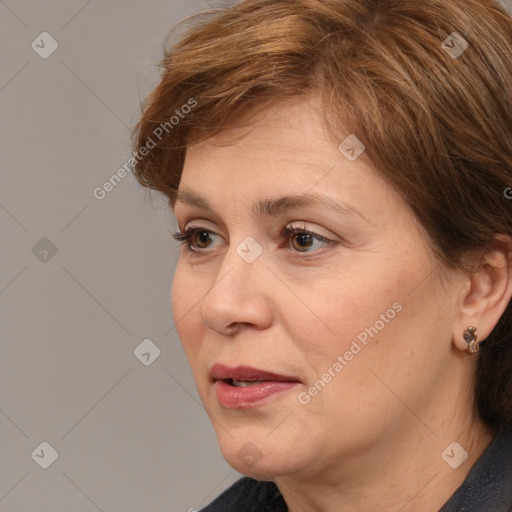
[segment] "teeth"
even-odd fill
[[[259,380],[253,381],[242,381],[232,380],[232,385],[239,387],[244,387],[256,384],[257,384],[264,382]]]

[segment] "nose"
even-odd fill
[[[268,270],[261,258],[251,263],[247,263],[232,247],[227,251],[213,285],[202,301],[200,307],[202,320],[207,327],[223,335],[232,336],[241,330],[250,327],[260,330],[267,328],[272,324],[273,316],[270,297],[272,273]]]

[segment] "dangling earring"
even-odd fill
[[[475,353],[479,351],[480,347],[479,348],[479,343],[476,342],[477,338],[477,337],[476,333],[475,335],[476,327],[472,326],[470,326],[464,331],[463,336],[464,340],[468,343],[469,349],[470,352]]]

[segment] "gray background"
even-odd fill
[[[160,77],[154,64],[161,55],[164,38],[174,23],[191,13],[208,7],[206,0],[45,0],[0,0],[0,135],[1,165],[0,226],[2,234],[0,277],[1,336],[0,401],[0,508],[2,512],[186,511],[203,506],[241,476],[223,461],[213,430],[200,402],[171,317],[170,290],[178,246],[170,237],[176,226],[163,200],[139,187],[131,173],[100,201],[93,196],[93,190],[103,185],[131,155],[129,130],[140,114],[140,104]],[[37,36],[46,31],[58,42],[58,49],[45,60],[30,46],[34,40],[46,52],[50,41]],[[150,352],[146,366],[133,353],[144,339],[151,339]],[[46,470],[39,465],[51,460],[51,449],[41,443],[47,441],[59,456]],[[162,352],[155,360],[155,345]]]

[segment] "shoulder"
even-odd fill
[[[287,508],[285,502],[275,484],[271,482],[259,481],[248,477],[244,477],[236,482],[219,496],[210,504],[199,512],[237,512],[241,511],[248,512],[287,512]]]

